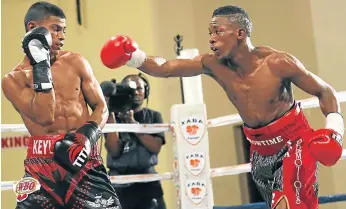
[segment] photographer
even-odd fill
[[[160,151],[161,147],[165,142],[164,133],[151,134],[137,133],[116,133],[111,133],[105,134],[105,146],[107,150],[107,164],[110,176],[119,175],[144,174],[149,174],[156,173],[154,167],[158,162],[157,156]],[[147,108],[142,108],[143,100],[148,99],[150,87],[148,81],[142,74],[133,74],[125,77],[120,84],[113,85],[113,88],[107,87],[102,88],[106,98],[110,112],[107,123],[115,123],[144,124],[163,123],[161,113]],[[163,190],[159,181],[154,182],[123,184],[113,184],[120,201],[123,209],[166,209],[163,197]]]

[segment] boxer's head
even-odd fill
[[[35,3],[30,7],[25,16],[24,20],[25,28],[26,32],[27,32],[34,28],[38,26],[43,26],[47,28],[50,32],[52,37],[52,51],[59,50],[63,46],[65,37],[66,23],[66,18],[64,12],[57,6],[53,4],[46,2],[42,1]]]
[[[250,36],[251,35],[252,25],[247,13],[245,10],[237,6],[230,5],[217,8],[213,13],[209,28],[210,39],[209,40],[210,44],[210,48],[215,52],[216,56],[220,59],[229,58],[234,56],[238,48],[241,44],[245,43]]]

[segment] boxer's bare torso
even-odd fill
[[[26,127],[31,135],[44,135],[64,133],[75,130],[88,120],[89,114],[86,99],[83,94],[81,86],[83,71],[87,71],[83,67],[81,57],[77,54],[65,51],[57,51],[56,59],[52,65],[51,69],[54,86],[53,95],[48,95],[51,93],[35,93],[32,87],[33,80],[32,73],[32,68],[27,57],[11,72],[4,77],[3,89],[5,94],[12,85],[5,85],[13,81],[23,89],[20,95],[21,102],[28,104],[26,105],[17,105],[16,109],[21,116]],[[30,109],[34,105],[37,107],[47,105],[44,103],[52,103],[50,114],[39,117],[46,117],[45,123],[39,122],[36,118],[31,115],[29,117],[28,113],[32,113]],[[32,103],[37,95],[35,94],[46,94],[46,99],[42,99],[34,104]],[[52,120],[47,119],[52,116]],[[43,113],[45,110],[41,109]]]
[[[305,91],[314,95],[318,94],[324,86],[324,82],[320,82],[314,75],[307,71],[299,61],[294,57],[286,53],[278,51],[268,47],[256,47],[250,53],[251,59],[245,60],[246,68],[241,68],[239,66],[230,64],[231,59],[220,59],[216,53],[202,54],[192,60],[186,60],[180,59],[168,61],[162,65],[157,64],[154,57],[149,57],[139,69],[151,75],[159,77],[193,76],[201,74],[209,75],[219,83],[225,91],[229,99],[237,109],[245,124],[250,127],[255,128],[263,126],[278,118],[288,111],[294,103],[291,83],[293,82]]]
[[[225,91],[229,99],[237,109],[245,123],[247,125],[251,127],[258,127],[266,124],[281,116],[291,108],[294,102],[292,92],[291,82],[287,79],[283,78],[280,72],[280,59],[284,57],[278,52],[272,49],[265,47],[258,47],[255,52],[257,55],[255,60],[253,60],[252,66],[253,68],[247,72],[240,70],[228,63],[220,61],[214,54],[207,54],[201,57],[202,64],[210,71],[207,74],[217,81]]]

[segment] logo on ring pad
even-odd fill
[[[189,117],[185,118],[182,120],[180,120],[180,129],[182,133],[182,134],[189,144],[190,143],[191,145],[195,145],[199,143],[203,137],[205,132],[205,129],[204,116],[192,116],[194,117]]]
[[[203,152],[195,152],[191,153],[187,153],[185,156],[185,164],[187,168],[192,174],[196,176],[200,174],[203,170],[205,165],[205,156]]]
[[[199,204],[202,202],[206,195],[206,181],[202,180],[187,180],[186,183],[186,192],[189,199],[195,204]]]

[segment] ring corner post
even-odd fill
[[[214,205],[213,191],[210,166],[207,116],[205,104],[180,104],[172,106],[171,111],[171,121],[174,143],[173,141],[174,160],[173,183],[175,184],[177,191],[177,209],[196,208],[213,209]]]

